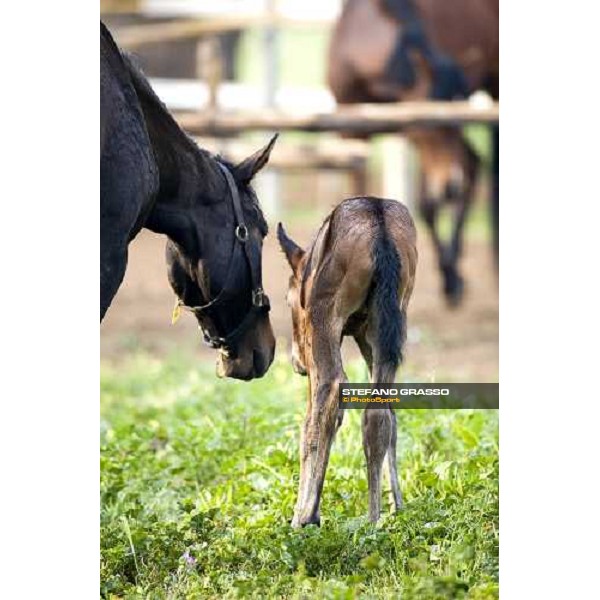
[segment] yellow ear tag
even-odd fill
[[[176,299],[175,305],[173,309],[171,321],[171,324],[174,325],[178,320],[181,314],[181,304],[179,300],[180,299]]]

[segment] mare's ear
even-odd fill
[[[266,146],[245,159],[234,168],[235,175],[238,180],[244,183],[249,183],[252,179],[267,163],[271,152],[278,137],[278,134],[275,134]]]
[[[283,227],[282,223],[278,223],[277,234],[279,243],[292,269],[295,273],[300,262],[305,253],[303,249],[298,246],[292,239],[288,237]]]

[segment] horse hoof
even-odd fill
[[[319,528],[321,524],[320,520],[320,516],[312,517],[306,520],[303,520],[296,516],[295,515],[291,522],[291,526],[296,529],[303,528],[309,525],[315,525]]]
[[[315,526],[320,528],[321,524],[320,517],[317,517],[317,518],[309,520],[309,521],[302,523],[302,525],[301,525],[303,528],[310,525],[315,525]]]
[[[462,302],[464,295],[464,283],[462,277],[457,276],[447,281],[444,287],[444,293],[448,307],[457,308]]]

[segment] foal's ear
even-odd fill
[[[267,164],[271,152],[278,137],[276,133],[271,139],[267,145],[244,160],[235,167],[234,171],[238,179],[244,183],[249,183],[256,174],[259,171]]]
[[[281,247],[293,271],[295,272],[305,252],[292,239],[288,237],[283,227],[282,223],[278,223],[277,236]]]

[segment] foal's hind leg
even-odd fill
[[[365,409],[362,418],[363,446],[366,458],[369,494],[369,518],[373,523],[378,520],[381,509],[381,480],[383,463],[387,452],[391,487],[396,509],[400,508],[402,504],[402,497],[399,489],[396,465],[396,421],[395,414],[389,409]],[[373,381],[373,351],[371,343],[367,338],[367,332],[363,331],[354,336],[369,370],[372,383]],[[380,374],[382,369],[376,369]]]
[[[394,503],[395,510],[398,511],[402,509],[403,503],[402,495],[400,490],[397,471],[397,424],[396,415],[394,411],[390,409],[391,427],[391,433],[387,456],[392,498]]]
[[[367,467],[369,498],[369,520],[374,523],[379,519],[381,508],[381,481],[382,469],[385,456],[389,449],[392,429],[390,409],[383,409],[368,408],[363,411],[362,422],[363,444]]]

